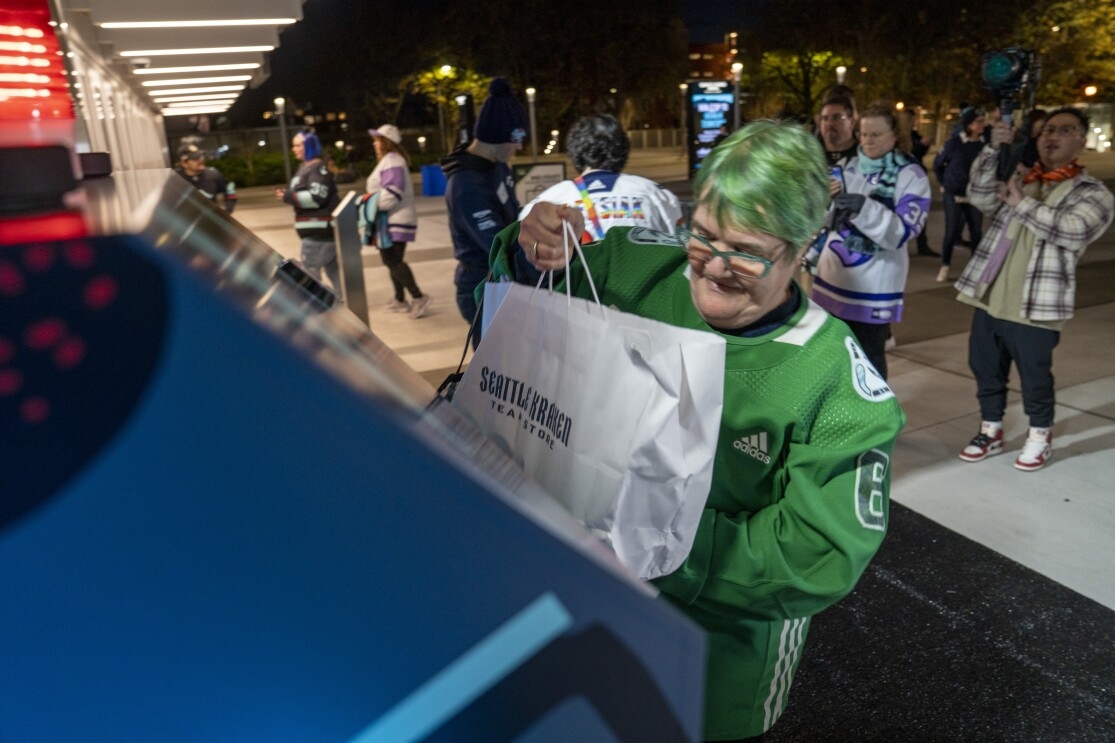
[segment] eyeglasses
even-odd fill
[[[679,227],[676,232],[678,243],[687,253],[690,260],[698,262],[701,266],[705,266],[715,258],[722,259],[731,273],[744,280],[758,280],[767,276],[773,264],[772,260],[737,251],[722,251],[715,248],[710,241],[687,230]]]
[[[840,121],[849,119],[850,117],[846,114],[831,114],[829,115],[823,115],[819,117],[821,122],[836,123]]]
[[[1070,136],[1079,135],[1080,131],[1079,127],[1072,125],[1050,126],[1052,125],[1043,127],[1040,131],[1040,135],[1047,136],[1055,134],[1066,137]]]

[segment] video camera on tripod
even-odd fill
[[[1024,110],[1032,109],[1036,86],[1040,78],[1041,64],[1036,52],[1016,47],[1011,47],[985,53],[981,56],[981,75],[984,86],[996,95],[1002,120],[1010,125],[1012,121],[1012,112],[1020,107]],[[997,175],[999,180],[1006,181],[1014,171],[1021,151],[1029,137],[1029,132],[1022,132],[1022,142],[1017,143],[1013,153],[1010,145],[1005,144],[1001,146]]]

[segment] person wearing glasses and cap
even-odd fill
[[[829,170],[821,143],[795,123],[762,120],[746,124],[706,158],[694,183],[695,201],[691,224],[675,234],[619,226],[582,250],[603,304],[667,323],[722,335],[726,342],[724,401],[711,489],[691,553],[678,571],[654,581],[662,596],[701,625],[708,634],[704,739],[726,741],[762,735],[782,714],[812,616],[849,594],[879,546],[887,529],[891,452],[905,417],[892,391],[876,373],[846,325],[809,301],[795,281],[801,256],[823,225],[829,202]],[[492,272],[528,284],[541,271],[564,269],[563,219],[580,235],[584,227],[582,212],[572,207],[539,202],[523,220],[500,233],[492,249]],[[591,297],[585,266],[576,258],[564,275],[574,295]]]
[[[528,122],[526,111],[514,96],[507,78],[497,77],[491,81],[488,95],[478,115],[472,141],[443,158],[440,165],[447,178],[446,197],[451,239],[458,264],[455,275],[458,308],[465,321],[472,324],[472,342],[474,349],[480,341],[480,324],[474,292],[488,274],[489,251],[495,234],[516,220],[520,207],[515,194],[513,177],[508,163],[522,147]]]

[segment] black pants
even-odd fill
[[[928,242],[926,231],[924,228],[917,234],[916,243],[918,254],[929,254],[931,251]]]
[[[853,321],[845,321],[853,333],[864,352],[884,380],[886,380],[888,371],[885,350],[885,344],[891,333],[890,324],[872,324]]]
[[[1002,421],[1007,401],[1007,387],[1011,362],[1016,365],[1020,379],[1024,407],[1031,427],[1047,428],[1052,426],[1054,419],[1055,393],[1052,369],[1053,351],[1059,342],[1061,332],[993,318],[983,309],[975,309],[969,340],[969,367],[977,381],[977,396],[983,421]]]
[[[404,290],[409,291],[412,297],[416,299],[422,297],[422,293],[416,283],[412,272],[404,259],[407,242],[396,242],[389,248],[380,249],[380,254],[384,265],[388,268],[395,293],[395,300],[402,302],[406,300]]]
[[[977,208],[969,203],[956,203],[956,195],[945,193],[944,200],[946,224],[941,256],[943,265],[950,266],[954,246],[961,240],[964,224],[968,226],[971,243],[973,247],[977,246],[982,238],[982,215]]]
[[[489,268],[483,265],[475,266],[459,262],[455,273],[456,299],[460,314],[472,327],[472,348],[476,349],[481,339],[481,316],[475,296],[476,288],[487,279]]]

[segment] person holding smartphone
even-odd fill
[[[903,135],[893,108],[874,104],[860,112],[858,153],[841,168],[842,181],[830,180],[830,193],[834,193],[824,230],[807,255],[807,260],[817,266],[810,297],[833,315],[847,323],[880,377],[887,378],[886,343],[891,334],[891,323],[901,321],[904,289],[910,263],[905,244],[923,230],[931,201],[927,173],[907,154],[908,142],[898,141]]]

